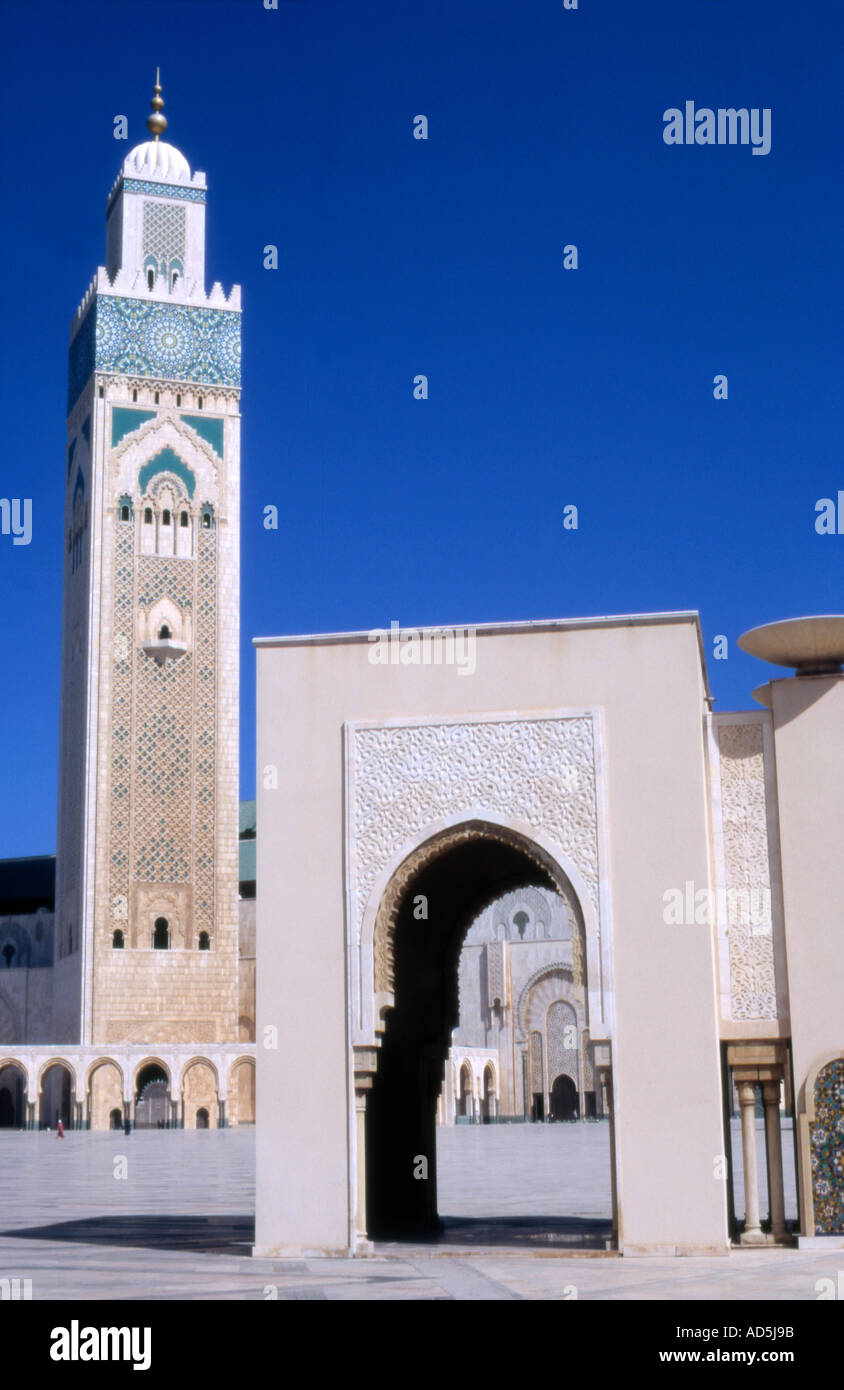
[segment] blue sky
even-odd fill
[[[556,0],[281,0],[275,12],[258,0],[173,0],[169,3],[48,3],[9,8],[4,19],[7,132],[3,240],[5,437],[0,496],[33,498],[34,531],[28,548],[0,535],[0,591],[6,639],[0,686],[0,856],[53,851],[55,845],[67,326],[104,252],[104,202],[128,148],[143,138],[155,64],[161,64],[169,137],[208,178],[208,282],[242,283],[244,297],[242,795],[254,793],[254,635],[601,614],[699,609],[717,709],[746,708],[767,670],[734,645],[747,626],[802,613],[841,611],[843,537],[815,533],[815,502],[844,488],[841,454],[841,49],[844,14],[838,0],[581,0],[576,12]],[[772,152],[755,157],[748,146],[666,146],[662,112],[689,100],[702,105],[771,108]],[[113,140],[113,117],[129,116],[129,144]],[[279,245],[279,270],[262,268],[265,244]],[[429,376],[429,400],[412,399],[415,374]],[[429,117],[429,140],[412,139],[414,115]],[[715,635],[729,637],[729,659],[711,660]],[[279,530],[263,530],[263,507],[279,506]],[[563,529],[563,507],[578,505],[579,530]],[[579,269],[563,269],[564,245],[578,245]],[[713,400],[715,374],[728,375],[728,400]]]

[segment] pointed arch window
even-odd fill
[[[208,931],[202,931],[199,935],[198,949],[201,951],[206,951],[210,950],[210,937]]]
[[[153,949],[158,950],[165,950],[169,949],[170,941],[169,924],[166,918],[160,917],[155,921],[153,935]]]
[[[151,508],[147,507],[144,512],[144,524],[151,525],[153,521],[153,513]]]
[[[116,950],[123,950],[125,944],[123,931],[120,929],[114,929],[112,940],[112,948]]]

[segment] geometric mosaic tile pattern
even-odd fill
[[[69,356],[68,414],[95,370],[107,372],[169,379],[200,384],[239,387],[241,374],[240,313],[228,310],[101,295],[95,297],[72,343]]]
[[[814,1086],[815,1120],[810,1123],[811,1163],[816,1235],[844,1234],[844,1057],[830,1063],[820,1071]]]
[[[107,207],[107,214],[122,189],[130,193],[137,193],[183,201],[206,203],[206,189],[168,184],[130,178],[118,181]]]
[[[134,375],[154,376],[199,383],[232,386],[240,386],[240,315],[233,311],[109,296],[98,296],[96,302],[96,366],[98,370]]]

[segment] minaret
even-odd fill
[[[106,213],[106,266],[99,268],[72,324],[69,368],[59,808],[54,987],[55,1041],[97,1044],[210,1043],[237,1040],[237,914],[240,289],[205,291],[205,175],[191,170],[182,152],[161,139],[167,126],[158,74],[147,125],[151,138],[130,151],[109,197]]]

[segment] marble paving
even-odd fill
[[[32,1299],[326,1300],[707,1299],[814,1300],[820,1279],[837,1279],[844,1251],[741,1250],[726,1258],[621,1259],[603,1249],[610,1216],[608,1135],[605,1125],[456,1127],[438,1135],[440,1204],[446,1227],[443,1243],[424,1246],[382,1245],[372,1259],[253,1260],[254,1131],[136,1132],[131,1135],[72,1133],[59,1141],[55,1135],[0,1132],[0,1278],[32,1280]]]

